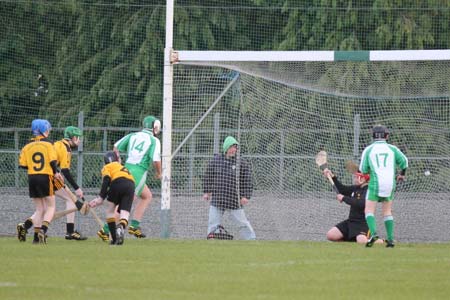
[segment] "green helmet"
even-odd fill
[[[146,116],[143,120],[143,128],[153,129],[151,128],[153,128],[153,124],[157,119],[153,116]]]
[[[229,136],[225,138],[222,149],[223,149],[223,153],[226,153],[231,146],[235,145],[239,145],[238,141],[233,137],[231,136]]]
[[[146,116],[143,120],[143,128],[151,129],[155,134],[158,134],[161,129],[161,123],[156,117],[152,116]]]
[[[70,139],[75,136],[80,137],[82,136],[82,130],[80,128],[73,126],[68,126],[64,131],[64,138],[66,139]]]

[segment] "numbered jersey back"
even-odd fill
[[[151,164],[156,144],[155,138],[149,133],[145,131],[140,132],[132,133],[119,140],[115,145],[120,151],[127,151],[127,156],[126,163],[143,166],[143,168],[148,169],[149,165]]]
[[[111,182],[119,178],[125,178],[130,180],[134,182],[134,179],[126,167],[122,166],[119,162],[113,162],[108,164],[103,167],[101,172],[103,177],[107,176],[111,178]]]
[[[36,139],[25,145],[20,154],[19,161],[19,165],[27,168],[29,175],[42,174],[53,175],[53,171],[50,164],[51,161],[57,161],[56,153],[54,148],[52,142],[46,139]]]
[[[378,196],[383,197],[387,197],[391,195],[395,188],[396,180],[396,168],[399,167],[403,169],[407,167],[407,160],[403,153],[398,148],[383,141],[375,142],[363,151],[360,168],[363,173],[370,173],[370,177],[369,188],[377,193]]]

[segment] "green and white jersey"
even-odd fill
[[[395,190],[396,182],[396,170],[397,166],[402,170],[408,168],[408,159],[396,146],[389,144],[384,140],[378,140],[373,143],[364,149],[359,167],[362,173],[366,174],[370,174],[369,190],[373,192],[380,197],[390,197]]]
[[[159,139],[153,136],[153,134],[149,131],[144,129],[144,130],[135,133],[131,133],[127,135],[115,143],[114,146],[121,152],[126,152],[127,156],[126,163],[128,164],[137,165],[147,170],[153,162],[157,161],[161,161],[161,145]]]

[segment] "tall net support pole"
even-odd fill
[[[166,28],[164,59],[164,76],[163,99],[163,130],[162,153],[162,171],[161,202],[161,238],[170,238],[170,204],[171,196],[170,192],[171,178],[171,166],[172,114],[173,90],[173,67],[171,59],[173,43],[173,22],[174,0],[167,0],[166,11]]]
[[[77,166],[77,183],[79,187],[83,188],[83,171],[84,159],[83,154],[84,148],[83,139],[81,139],[79,144],[77,148],[78,149]],[[77,125],[83,132],[84,128],[84,112],[80,111],[78,115],[78,123]],[[76,214],[75,215],[75,221],[77,225],[76,230],[80,231],[79,224],[81,223],[80,220],[80,214],[78,213]]]

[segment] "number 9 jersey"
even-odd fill
[[[19,158],[19,166],[28,170],[28,175],[45,174],[53,176],[54,172],[52,166],[51,167],[52,162],[56,165],[57,158],[55,148],[54,150],[53,142],[42,136],[38,136],[38,137],[31,139],[29,143],[24,146],[21,151]]]

